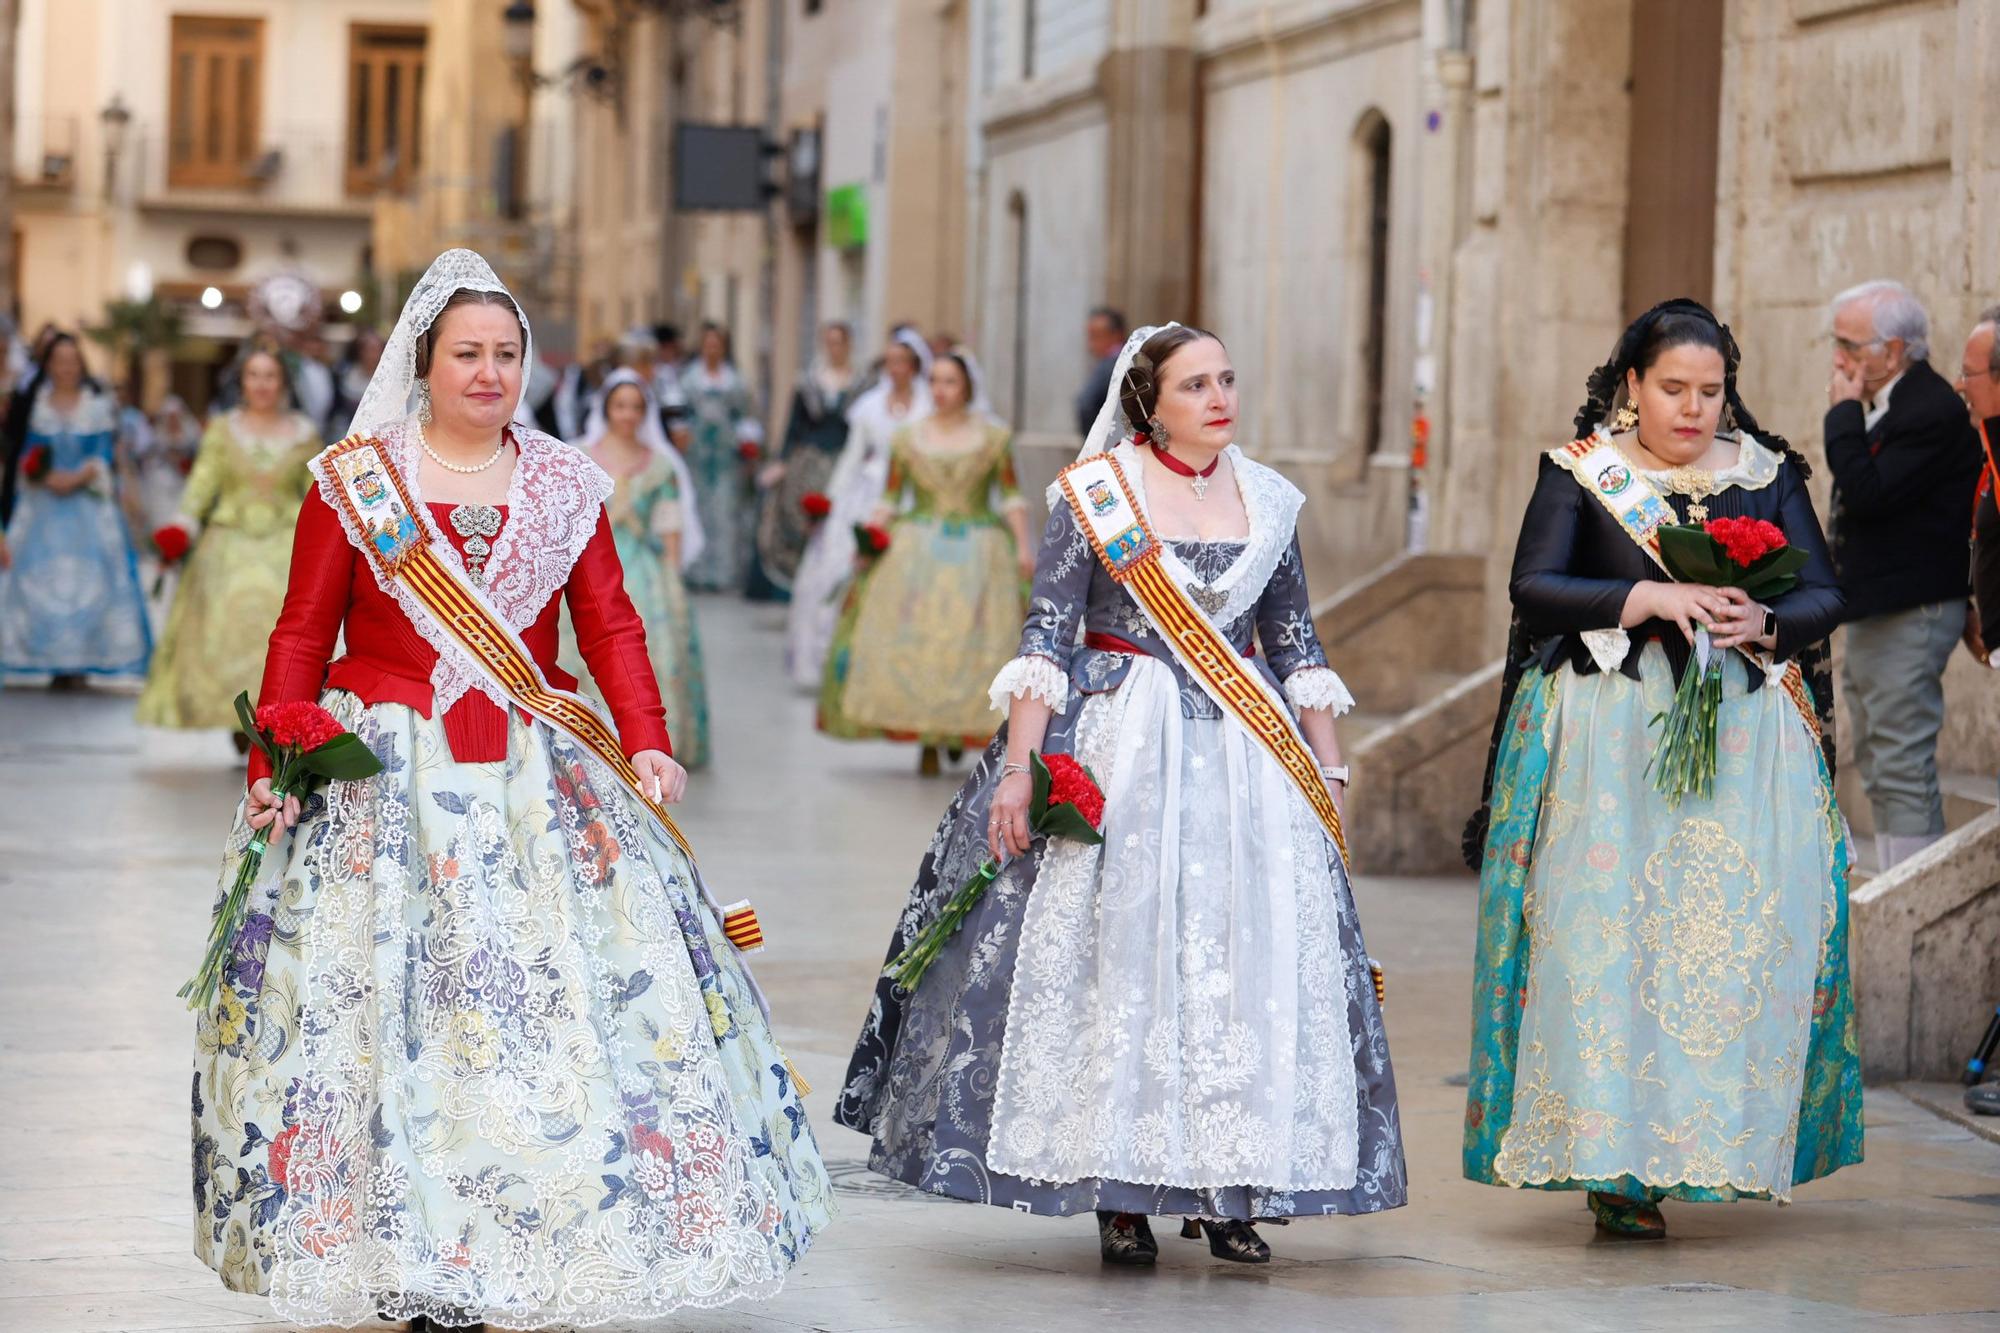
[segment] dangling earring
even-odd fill
[[[421,423],[430,424],[432,420],[432,405],[431,392],[427,379],[418,379],[416,383],[416,413]]]
[[[1167,448],[1170,436],[1156,415],[1148,419],[1147,423],[1149,438],[1154,445],[1162,449]]]
[[[1639,415],[1629,401],[1618,409],[1613,419],[1614,433],[1623,433],[1633,430],[1639,422]]]

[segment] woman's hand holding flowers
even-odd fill
[[[250,808],[245,819],[252,830],[261,830],[271,825],[274,820],[281,819],[281,829],[288,830],[296,826],[302,810],[298,797],[288,795],[281,802],[274,799],[271,779],[259,778],[250,786],[249,797]]]

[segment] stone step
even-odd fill
[[[1944,800],[1947,832],[1955,831],[2000,806],[2000,787],[1993,776],[1967,773],[1943,773],[1939,780]],[[1870,825],[1864,798],[1859,795],[1859,784],[1857,779],[1851,787],[1844,781],[1841,786],[1854,794],[1851,799],[1843,799],[1842,806],[1854,828],[1854,859],[1850,870],[1851,888],[1864,883],[1879,872],[1872,833],[1865,833],[1862,826]]]

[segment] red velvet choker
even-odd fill
[[[1217,455],[1205,468],[1199,470],[1172,455],[1148,436],[1142,434],[1136,438],[1143,441],[1149,446],[1157,460],[1171,472],[1190,479],[1197,501],[1205,498],[1209,478],[1219,467],[1221,455]]]

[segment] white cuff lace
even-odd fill
[[[1285,694],[1294,707],[1300,710],[1331,709],[1337,717],[1354,708],[1355,700],[1337,673],[1326,667],[1304,667],[1292,673],[1284,682]]]
[[[1621,669],[1630,651],[1630,635],[1624,628],[1602,628],[1581,632],[1581,637],[1593,660],[1601,672],[1610,673]]]
[[[989,694],[993,709],[1005,713],[1012,699],[1027,697],[1037,699],[1060,715],[1066,711],[1070,680],[1063,668],[1049,658],[1030,655],[1015,658],[1003,667],[992,682]]]

